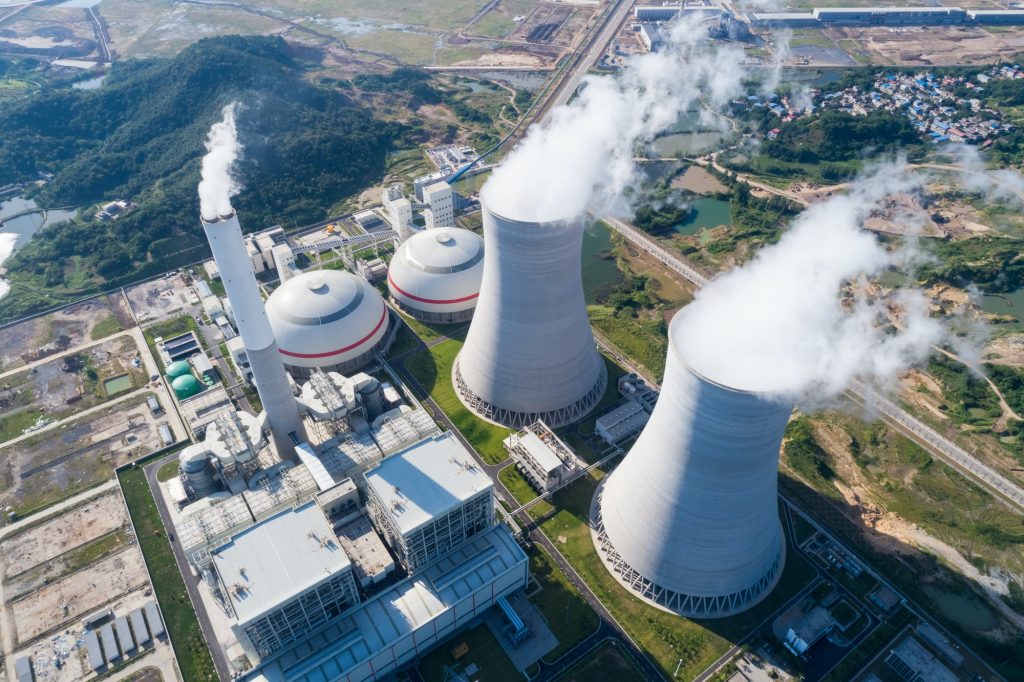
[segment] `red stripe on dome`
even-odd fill
[[[384,323],[387,317],[387,307],[385,306],[380,320],[372,331],[367,335],[358,341],[345,347],[328,352],[311,354],[299,353],[289,351],[279,348],[279,353],[287,356],[299,358],[310,359],[329,357],[343,353],[357,347],[365,342],[375,335]]]
[[[388,282],[394,289],[404,296],[417,301],[430,304],[452,304],[464,302],[478,298],[479,293],[464,297],[455,299],[439,300],[420,297],[407,292],[400,288],[394,281],[389,271],[388,278]]]

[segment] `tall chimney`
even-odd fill
[[[210,245],[244,345],[256,387],[272,433],[272,439],[280,457],[294,457],[294,438],[303,441],[307,437],[265,310],[251,261],[248,257],[241,229],[236,214],[232,213],[211,218],[203,216],[202,224]]]

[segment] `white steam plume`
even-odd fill
[[[983,196],[986,200],[1008,203],[1018,208],[1024,206],[1024,177],[1014,170],[1006,168],[1002,169],[989,169],[976,146],[959,144],[948,146],[942,150],[954,158],[959,169],[959,180],[962,187],[968,191]]]
[[[527,136],[497,169],[482,190],[483,200],[491,209],[508,218],[531,221],[571,219],[587,211],[624,213],[628,206],[622,192],[639,184],[634,158],[634,150],[673,124],[682,112],[703,106],[717,112],[741,91],[743,50],[715,44],[707,38],[707,28],[692,20],[682,20],[672,26],[663,49],[631,59],[624,70],[613,77],[587,77],[578,96],[567,105],[555,109],[543,124],[533,126]]]
[[[211,126],[205,145],[208,153],[203,157],[201,168],[201,180],[198,187],[201,217],[205,220],[211,221],[222,215],[227,215],[233,212],[230,200],[241,188],[232,176],[232,168],[242,148],[238,140],[235,121],[237,103],[231,103],[223,108],[221,121]]]
[[[947,327],[929,316],[927,301],[920,291],[902,290],[885,300],[855,294],[850,299],[849,290],[863,292],[866,278],[879,275],[890,266],[906,266],[915,255],[911,250],[887,251],[875,237],[861,228],[863,222],[891,193],[913,191],[923,180],[919,174],[909,173],[903,162],[881,166],[852,184],[848,193],[814,205],[799,216],[777,244],[765,248],[749,263],[717,278],[699,291],[694,302],[681,311],[674,342],[686,363],[712,380],[739,389],[763,392],[792,399],[825,400],[838,394],[855,379],[877,383],[894,380],[900,371],[928,356],[932,346],[948,337]],[[886,324],[894,306],[899,310],[897,326]],[[845,303],[841,293],[848,289]]]

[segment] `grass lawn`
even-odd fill
[[[640,679],[641,673],[634,664],[620,648],[615,641],[605,641],[587,656],[556,678],[557,682],[590,682],[594,680],[629,680]]]
[[[65,574],[69,574],[94,563],[128,546],[129,542],[129,531],[125,528],[121,528],[79,547],[75,548],[62,556],[66,562],[66,569]]]
[[[420,346],[421,342],[414,332],[407,325],[403,324],[399,329],[396,335],[395,339],[390,348],[388,354],[390,358],[395,358]]]
[[[505,486],[514,497],[519,504],[525,504],[531,500],[538,496],[538,492],[531,486],[527,480],[517,469],[515,464],[511,464],[499,472],[498,478]]]
[[[21,435],[25,429],[36,423],[43,414],[41,411],[33,409],[27,409],[5,416],[0,417],[0,443],[5,442]]]
[[[121,486],[153,584],[184,680],[188,682],[217,679],[217,674],[168,541],[154,500],[150,491],[142,467],[124,469],[118,473]]]
[[[116,316],[112,314],[110,314],[95,325],[91,331],[90,334],[92,340],[99,340],[105,338],[123,330],[123,328]]]
[[[547,553],[539,547],[535,547],[530,553],[530,575],[541,587],[540,591],[531,595],[530,600],[542,613],[553,633],[559,642],[558,646],[543,658],[548,662],[553,662],[595,632],[599,624],[597,613],[586,602],[578,590],[566,577]]]
[[[157,474],[157,480],[160,482],[165,482],[178,476],[179,470],[179,459],[174,457],[159,467]]]
[[[486,462],[492,464],[500,463],[508,457],[501,441],[509,435],[510,430],[483,421],[466,409],[457,396],[451,382],[452,365],[462,345],[462,340],[449,339],[406,360],[405,366],[462,433],[477,450]]]
[[[478,672],[471,677],[475,680],[487,680],[487,682],[522,682],[523,677],[516,669],[486,625],[481,624],[471,629],[457,634],[423,657],[418,667],[423,679],[431,682],[445,680],[444,669],[447,665],[459,673],[471,664],[477,664]],[[452,654],[452,650],[462,643],[468,644],[468,651],[456,660]]]
[[[198,323],[188,314],[160,322],[149,327],[144,330],[144,336],[153,358],[159,362],[160,355],[156,350],[155,338],[167,339],[191,331],[195,332],[201,346],[204,346],[201,334],[198,333]]]
[[[640,369],[644,369],[658,381],[663,378],[667,348],[667,339],[661,325],[655,321],[633,318],[625,313],[617,313],[607,306],[592,305],[587,308],[591,324],[604,338],[624,355],[634,361]]]
[[[463,328],[468,329],[468,323],[444,324],[421,322],[402,312],[398,311],[401,317],[417,336],[425,342],[427,342],[449,335],[455,336]]]

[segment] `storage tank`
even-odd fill
[[[366,415],[367,420],[371,421],[384,412],[383,393],[379,381],[371,377],[360,386],[358,390]]]
[[[429,323],[458,323],[471,319],[478,300],[483,273],[484,241],[479,235],[464,229],[445,227],[422,231],[412,236],[400,245],[389,265],[388,284],[391,298],[397,307],[417,320]]]
[[[653,604],[688,617],[711,618],[728,616],[748,609],[766,597],[781,576],[785,557],[785,544],[777,508],[777,470],[782,438],[794,405],[767,395],[717,383],[686,362],[686,328],[678,314],[670,326],[668,355],[662,391],[652,415],[636,443],[599,491],[596,543],[605,565],[626,587]]]
[[[187,447],[182,451],[179,457],[179,466],[187,484],[198,497],[204,497],[216,491],[218,487],[213,477],[213,469],[209,460],[209,454],[204,446],[200,444],[195,444]]]
[[[552,428],[574,422],[587,414],[602,397],[607,379],[605,364],[594,344],[582,289],[581,252],[585,222],[581,219],[529,222],[499,215],[488,208],[485,201],[482,211],[486,246],[483,276],[478,304],[463,348],[454,363],[453,382],[462,403],[484,419],[517,429],[541,419]]]
[[[191,374],[191,369],[188,363],[182,360],[178,360],[167,366],[165,371],[168,378],[172,380],[178,377]]]
[[[202,391],[202,385],[190,374],[177,376],[172,382],[171,386],[179,400],[183,400],[189,397],[196,395]]]
[[[298,379],[308,378],[314,368],[348,374],[368,364],[386,339],[388,327],[388,312],[382,296],[361,277],[347,272],[332,270],[322,270],[300,274],[290,279],[273,292],[266,304],[267,313],[281,357],[292,376]]]

